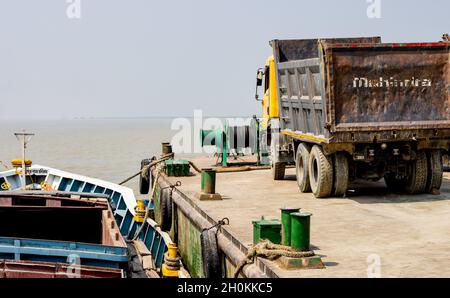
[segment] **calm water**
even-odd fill
[[[29,144],[27,151],[27,159],[31,159],[36,164],[44,165],[75,173],[118,183],[139,170],[141,160],[161,153],[161,142],[170,141],[172,136],[177,132],[170,129],[171,119],[140,119],[84,120],[26,121],[16,121],[0,122],[0,161],[10,167],[10,159],[20,158],[21,152],[20,144],[12,133],[25,129],[36,134]],[[127,184],[137,192],[137,178]],[[0,163],[0,172],[5,169]]]

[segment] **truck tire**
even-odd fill
[[[271,158],[271,171],[273,180],[284,180],[285,174],[285,167],[286,167],[285,163],[281,162],[278,161],[278,153],[276,143],[273,139],[270,144]]]
[[[200,235],[202,260],[204,277],[207,278],[218,279],[222,278],[221,264],[216,235],[212,230],[204,230]]]
[[[348,187],[349,173],[349,167],[348,160],[344,152],[337,152],[334,156],[334,179],[332,195],[339,197],[343,197],[346,193]]]
[[[161,230],[166,231],[170,231],[172,223],[172,203],[171,192],[169,189],[165,189],[161,191],[160,200],[160,226]]]
[[[417,152],[416,160],[412,161],[409,165],[409,173],[405,185],[405,190],[407,194],[419,194],[425,192],[427,184],[428,164],[427,155],[425,151],[422,150]]]
[[[303,143],[299,144],[297,149],[295,165],[296,165],[296,177],[297,183],[301,192],[304,193],[311,192],[310,180],[309,175],[308,165],[310,156],[310,147],[309,147]]]
[[[448,153],[444,153],[443,158],[443,170],[446,171],[450,171],[450,160],[449,155]]]
[[[139,186],[140,194],[147,194],[149,193],[150,181],[150,171],[147,171],[145,176],[141,173],[139,176]],[[140,166],[141,171],[142,171],[144,167],[150,164],[151,160],[149,159],[145,159],[141,161],[141,168]]]
[[[331,193],[333,184],[333,165],[332,160],[329,156],[325,156],[320,146],[314,145],[310,153],[310,157],[308,166],[310,179],[310,183],[312,191],[316,198],[322,198],[329,197]]]
[[[429,193],[434,193],[438,191],[441,187],[443,179],[443,174],[442,153],[440,150],[427,150],[428,168],[428,174],[426,187],[425,191]]]
[[[272,172],[272,176],[274,180],[284,180],[285,174],[285,163],[279,162],[272,164],[271,170]]]

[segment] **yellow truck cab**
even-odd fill
[[[279,117],[278,108],[278,100],[276,76],[275,71],[275,64],[273,55],[267,59],[264,70],[262,69],[258,70],[258,75],[261,79],[261,84],[264,77],[264,95],[262,101],[262,119],[261,128],[266,130],[269,124],[269,120],[273,118],[277,119]]]
[[[279,128],[279,107],[277,79],[274,55],[270,55],[267,60],[264,68],[257,69],[256,100],[259,100],[258,87],[263,87],[264,94],[261,101],[262,107],[262,119],[260,127],[260,143],[262,155],[261,159],[264,160],[264,155],[269,155],[273,179],[276,180],[283,180],[286,165],[292,163],[286,143],[279,140],[280,131]]]

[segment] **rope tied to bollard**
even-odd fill
[[[150,200],[147,206],[146,205],[145,215],[142,223],[139,228],[136,232],[132,240],[136,240],[141,232],[148,218],[151,204],[151,200],[153,200],[153,198],[156,188],[157,183],[162,169],[158,169],[155,177],[155,181],[153,185],[151,194],[150,195]]]
[[[238,264],[236,270],[234,274],[234,278],[237,278],[242,270],[246,265],[254,263],[256,257],[261,257],[266,258],[270,260],[274,260],[282,256],[293,258],[311,257],[315,255],[313,251],[299,251],[291,247],[272,243],[268,240],[263,240],[257,244],[252,246],[248,251],[245,257]]]
[[[164,164],[162,164],[162,162],[173,157],[175,155],[172,153],[165,155],[161,158],[152,162],[141,170],[138,174],[146,173],[148,176],[150,172],[150,168],[154,166],[157,166],[155,178],[149,198],[150,198],[150,201],[147,206],[145,211],[145,215],[142,223],[139,228],[136,232],[132,240],[136,240],[141,232],[149,216],[151,203],[151,199],[152,201],[156,190],[156,186],[161,173],[164,169]],[[173,187],[178,186],[178,182],[171,188],[173,191]]]

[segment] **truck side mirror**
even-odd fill
[[[258,69],[256,79],[256,84],[255,99],[258,100],[259,100],[258,89],[258,87],[262,86],[263,81],[264,73],[263,69],[259,68],[261,69]]]
[[[257,74],[257,79],[256,77],[257,84],[255,85],[259,86],[262,86],[263,78],[264,74],[262,70],[263,69],[258,69]]]

